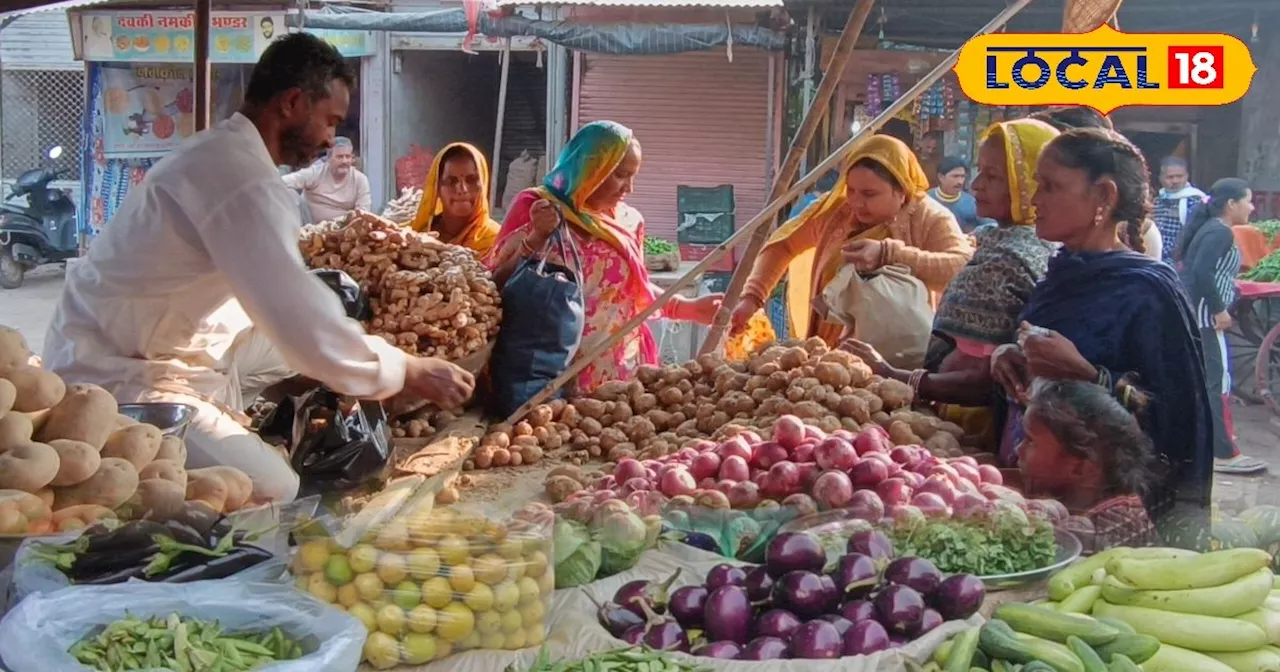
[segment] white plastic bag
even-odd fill
[[[871,345],[894,367],[912,369],[922,366],[932,329],[934,315],[926,286],[904,265],[888,265],[864,276],[858,273],[852,264],[846,264],[839,269],[833,279],[823,288],[822,297],[828,308],[828,318],[854,328],[855,337]]]
[[[46,594],[36,594],[21,602],[0,623],[0,649],[10,672],[68,672],[89,670],[66,652],[78,641],[127,614],[142,618],[165,617],[174,612],[184,618],[215,619],[230,632],[261,632],[279,626],[286,634],[298,640],[306,654],[301,658],[259,668],[259,672],[340,672],[357,669],[367,632],[359,620],[289,586],[225,581],[208,581],[177,585],[136,582],[121,585],[79,587]]]

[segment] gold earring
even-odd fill
[[[1100,207],[1096,210],[1093,225],[1096,227],[1101,225],[1103,221],[1103,208]]]

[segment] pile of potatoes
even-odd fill
[[[342,270],[367,289],[374,316],[365,328],[410,354],[438,357],[454,361],[481,351],[497,333],[501,317],[499,292],[488,271],[468,248],[442,243],[432,235],[417,232],[367,212],[354,211],[342,220],[303,229],[300,239],[301,253],[310,267]]]
[[[464,467],[483,468],[530,463],[525,449],[540,459],[543,451],[569,450],[565,457],[578,464],[597,457],[613,462],[626,457],[653,460],[702,439],[722,439],[749,429],[768,437],[777,418],[792,414],[829,433],[841,429],[857,432],[870,422],[885,427],[896,445],[922,445],[940,457],[962,456],[963,429],[928,413],[910,409],[913,394],[907,384],[873,375],[869,367],[854,354],[829,348],[820,338],[764,344],[744,362],[729,362],[710,355],[680,365],[640,367],[633,379],[607,382],[587,397],[541,405],[514,426],[494,425]]]
[[[187,500],[200,501],[219,511],[232,511],[246,504],[252,495],[252,482],[242,471],[229,467],[186,470],[186,446],[178,437],[164,436],[159,428],[120,415],[114,395],[93,384],[66,384],[59,376],[30,363],[33,357],[19,331],[0,326],[0,534],[42,533],[80,528],[107,517],[150,517],[164,519],[179,511]],[[6,501],[14,503],[9,509],[1,505]],[[42,503],[37,508],[31,495]]]

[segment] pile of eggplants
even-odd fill
[[[250,534],[235,528],[229,519],[211,512],[190,507],[168,521],[139,520],[128,522],[113,528],[100,524],[90,527],[74,541],[62,545],[42,544],[34,550],[35,556],[51,563],[76,585],[103,585],[120,583],[133,579],[151,582],[178,583],[225,578],[270,560],[272,553],[249,542]]]
[[[712,658],[741,660],[828,659],[870,654],[904,645],[948,621],[965,619],[977,612],[986,594],[981,580],[962,573],[945,578],[929,560],[913,557],[894,558],[892,543],[881,531],[867,531],[850,537],[846,554],[828,567],[824,550],[815,537],[805,533],[780,533],[769,542],[764,565],[740,566],[724,563],[710,569],[703,583],[672,589],[680,571],[663,582],[633,581],[622,586],[608,603],[597,604],[597,620],[608,632],[632,645],[642,645],[662,651],[679,651]]]

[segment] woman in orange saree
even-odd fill
[[[436,155],[423,186],[423,196],[415,217],[407,225],[417,231],[437,233],[443,242],[469,248],[479,256],[487,254],[495,243],[500,227],[499,223],[490,218],[488,191],[490,177],[487,161],[478,148],[466,143],[452,143]]]

